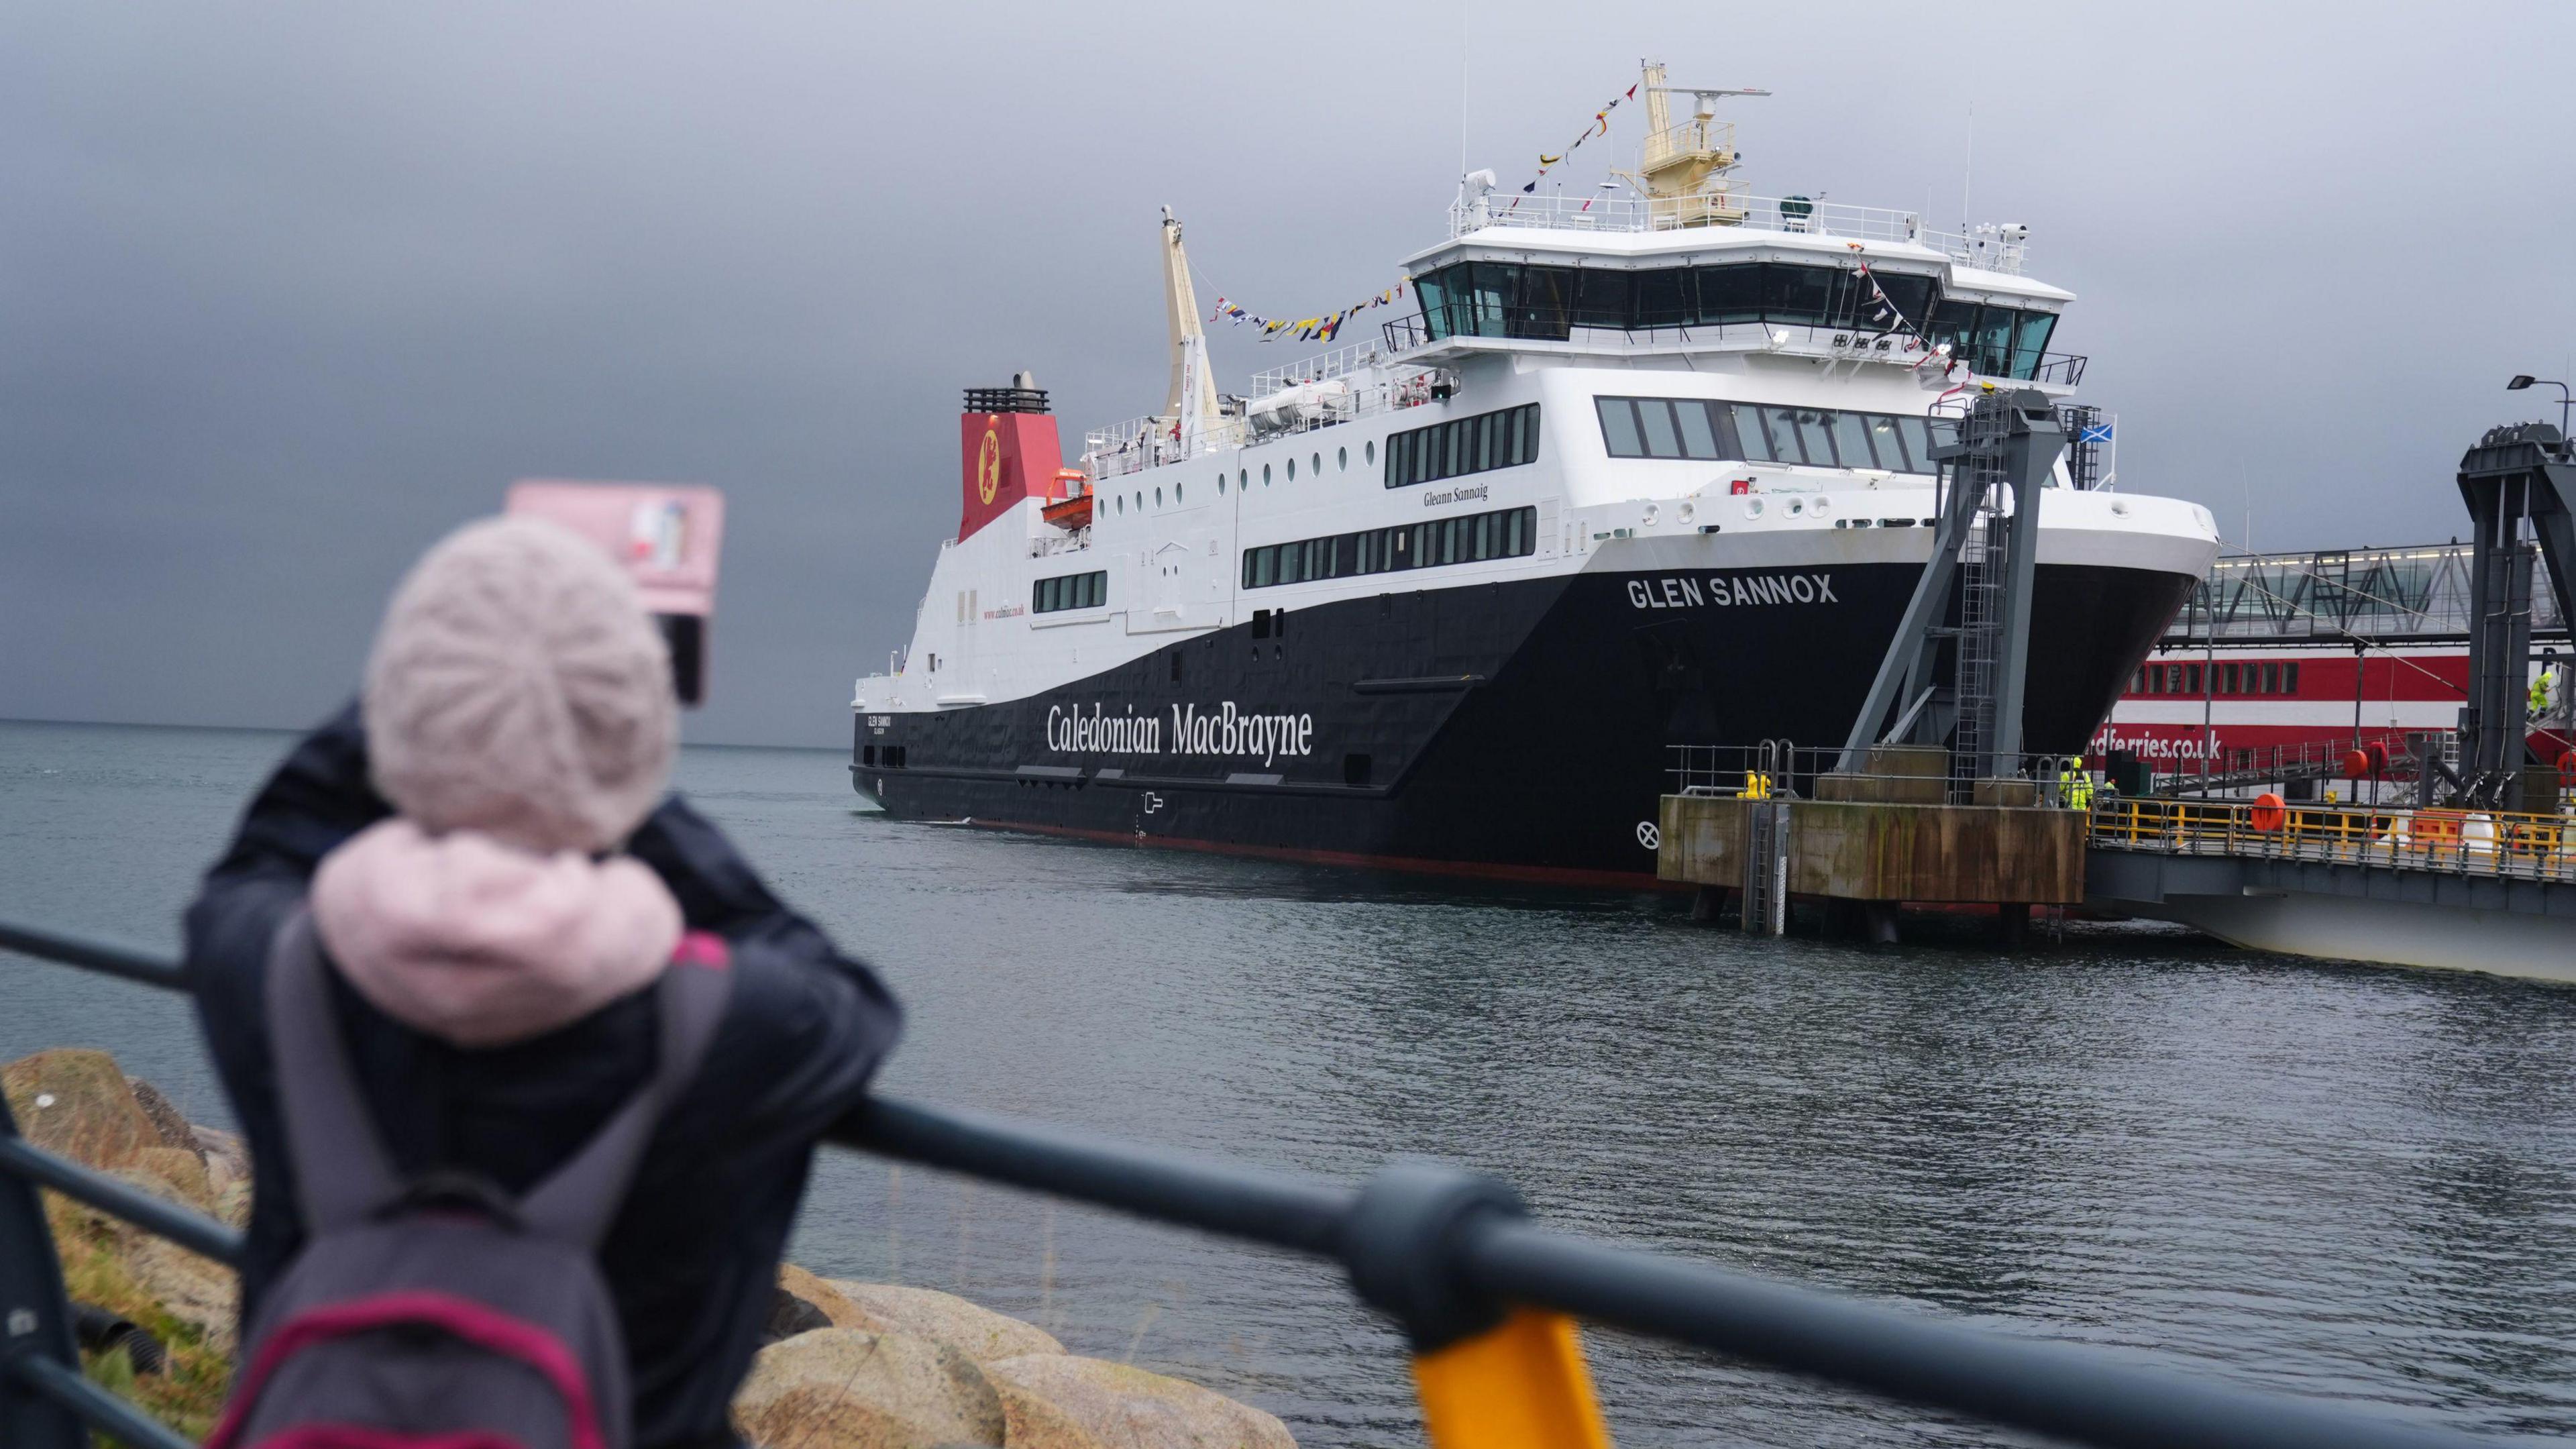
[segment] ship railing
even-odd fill
[[[1717,226],[1895,244],[1925,244],[1918,214],[1908,211],[1824,202],[1805,197],[1765,197],[1721,190],[1678,197],[1605,196],[1547,192],[1523,194],[1500,192],[1454,204],[1448,209],[1452,239],[1495,227],[1617,232],[1649,232]]]
[[[1251,381],[1252,396],[1254,400],[1302,383],[1326,381],[1358,374],[1384,365],[1388,359],[1384,342],[1368,341],[1348,345],[1254,374]]]
[[[1774,741],[1745,745],[1668,745],[1669,793],[1694,796],[1881,801],[1887,803],[1969,803],[2061,808],[2080,803],[2099,786],[2083,755],[2026,752],[2003,758],[1998,769],[1966,760],[1943,748],[1870,746],[1856,757],[1841,747],[1805,747]],[[1980,777],[1985,769],[1995,769],[1991,778]]]
[[[2067,388],[2080,386],[2088,364],[2087,356],[2009,347],[1985,347],[1969,342],[1927,345],[1901,333],[1873,328],[1858,321],[1765,320],[1705,321],[1686,316],[1625,316],[1611,324],[1577,306],[1540,304],[1495,305],[1458,297],[1380,325],[1386,353],[1397,359],[1432,344],[1475,346],[1488,342],[1570,344],[1587,350],[1640,346],[1735,352],[1773,352],[1838,361],[1882,363],[1935,372],[1955,368],[1954,380],[2017,380]]]
[[[1146,416],[1086,432],[1082,464],[1092,480],[1135,473],[1243,444],[1251,431],[1240,417],[1222,416],[1193,438],[1183,438],[1175,420],[1167,416]]]
[[[2340,1405],[2260,1393],[2165,1369],[2110,1349],[2019,1336],[1540,1228],[1507,1183],[1429,1162],[1393,1160],[1357,1187],[1091,1136],[1064,1128],[878,1096],[831,1129],[832,1144],[1334,1263],[1360,1298],[1405,1330],[1427,1439],[1434,1449],[1608,1449],[1609,1441],[1577,1336],[1577,1320],[1680,1344],[1826,1383],[2108,1449],[2187,1443],[2221,1449],[2274,1449],[2331,1444],[2357,1449],[2472,1449],[2481,1439]],[[39,1189],[50,1189],[221,1264],[239,1267],[245,1251],[241,1232],[26,1141],[0,1099],[0,1424],[12,1449],[86,1449],[92,1429],[138,1449],[187,1449],[188,1441],[86,1375]],[[0,921],[0,950],[180,993],[190,989],[182,964],[147,952]]]
[[[2260,859],[2439,873],[2506,880],[2576,885],[2576,823],[2563,813],[2513,812],[2463,807],[2397,807],[2365,804],[2121,797],[2097,800],[2090,814],[2088,841],[2093,847],[2170,855]]]

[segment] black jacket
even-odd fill
[[[631,1357],[636,1442],[645,1449],[733,1443],[727,1408],[756,1348],[818,1134],[855,1105],[900,1031],[900,1010],[878,979],[772,896],[719,831],[675,797],[662,803],[628,846],[673,890],[689,926],[725,936],[733,952],[734,996],[694,1085],[662,1122],[599,1256]],[[353,707],[305,739],[251,803],[237,836],[186,915],[186,948],[201,1024],[253,1157],[253,1206],[241,1275],[244,1324],[303,1237],[270,1069],[262,1004],[266,958],[275,928],[303,900],[313,867],[333,846],[391,812],[367,783],[363,736]],[[403,1169],[464,1168],[520,1192],[566,1158],[643,1079],[653,1059],[655,1019],[649,997],[630,996],[543,1037],[498,1049],[463,1051],[376,1012],[333,974],[333,997],[375,1120]]]

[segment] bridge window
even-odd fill
[[[1088,573],[1039,579],[1033,585],[1032,613],[1046,613],[1075,609],[1099,607],[1105,604],[1106,571],[1095,571]]]
[[[1786,324],[1880,333],[1930,325],[1939,295],[1936,277],[1787,262],[1753,262],[1626,271],[1606,268],[1569,268],[1480,261],[1456,264],[1414,279],[1427,335],[1434,340],[1455,336],[1495,336],[1549,340],[1566,338],[1572,326],[1649,332],[1700,325]],[[2018,314],[1997,308],[2004,334],[1999,351],[2008,358],[2020,344]],[[1976,303],[1956,323],[1962,339],[1978,325]]]

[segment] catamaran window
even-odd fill
[[[1536,509],[1523,507],[1247,549],[1242,555],[1241,576],[1244,588],[1253,588],[1530,555],[1536,550]]]
[[[1090,573],[1039,579],[1033,585],[1032,613],[1044,613],[1075,609],[1100,607],[1105,603],[1106,571],[1095,571]]]
[[[1529,404],[1393,434],[1387,444],[1384,483],[1390,489],[1478,472],[1520,465],[1535,461],[1538,439],[1539,405]]]

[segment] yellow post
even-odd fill
[[[1610,1442],[1583,1358],[1574,1321],[1561,1314],[1516,1307],[1493,1329],[1415,1358],[1412,1365],[1431,1449],[1610,1449]]]

